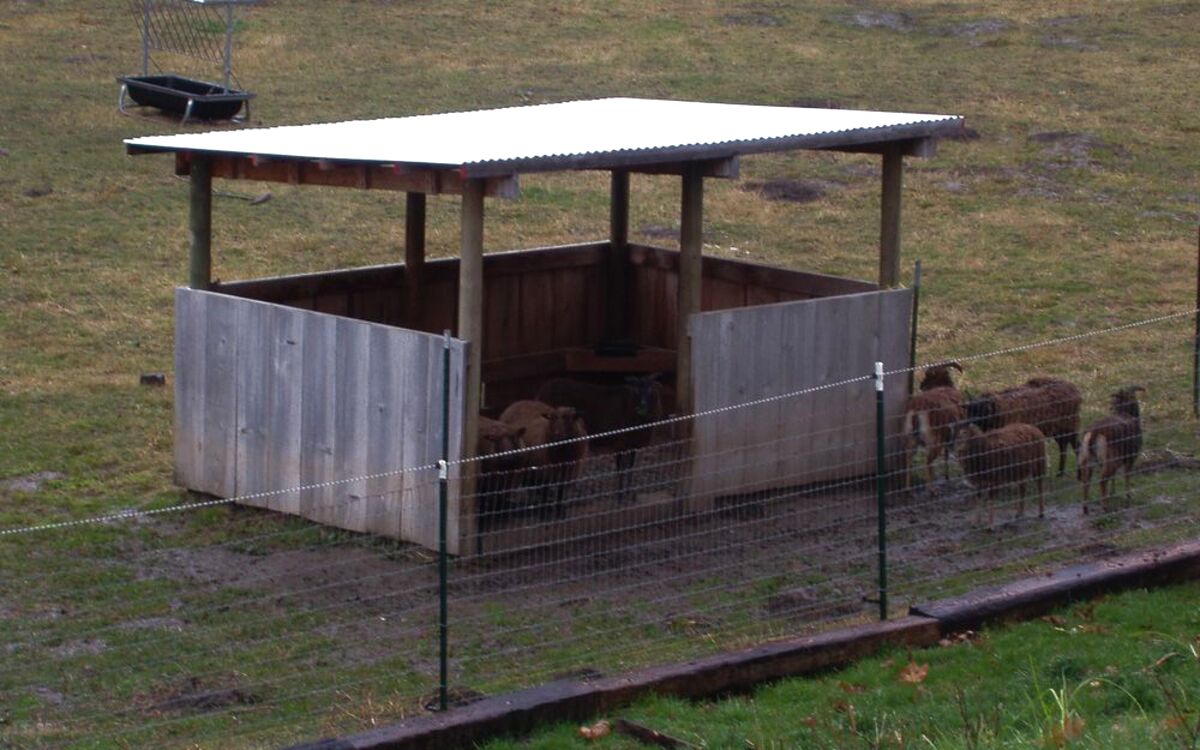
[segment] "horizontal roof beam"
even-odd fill
[[[701,177],[732,179],[738,178],[740,173],[740,162],[737,156],[716,159],[704,160],[696,162],[679,162],[643,165],[629,168],[628,172],[658,175],[682,175],[686,166],[690,164],[699,165]]]
[[[937,137],[923,137],[904,140],[860,144],[832,147],[825,150],[856,153],[881,154],[898,151],[901,156],[928,158],[936,155],[937,145]]]
[[[352,164],[318,160],[285,160],[235,155],[204,155],[212,164],[212,176],[218,178],[283,183],[295,185],[315,185],[434,194],[462,195],[465,179],[457,169],[416,168],[374,164]],[[485,195],[489,197],[514,198],[520,194],[516,175],[498,175],[484,179]],[[192,154],[188,152],[175,152],[175,173],[181,175],[190,175]]]

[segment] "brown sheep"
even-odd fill
[[[653,434],[653,429],[627,429],[651,424],[662,419],[664,415],[662,399],[664,391],[656,382],[657,375],[627,377],[625,383],[613,385],[596,384],[565,378],[554,378],[547,381],[538,391],[537,400],[557,406],[567,406],[575,408],[583,419],[594,438],[595,445],[613,450],[618,477],[618,499],[624,500],[627,496],[628,475],[636,462],[636,451],[649,445]]]
[[[583,462],[588,455],[587,431],[585,423],[573,407],[556,407],[537,400],[522,400],[510,404],[500,416],[500,421],[523,431],[522,435],[526,446],[537,449],[522,453],[523,485],[537,489],[539,509],[545,518],[551,511],[560,518],[566,513],[563,502],[567,488],[577,479]],[[555,500],[549,503],[550,490],[555,489]]]
[[[524,427],[515,428],[500,421],[480,415],[475,455],[479,458],[479,478],[476,486],[478,515],[481,531],[486,531],[505,508],[513,473],[522,465],[522,454],[517,452],[524,448]]]
[[[1084,515],[1088,513],[1089,488],[1093,468],[1099,468],[1099,484],[1103,510],[1108,511],[1112,480],[1118,470],[1124,470],[1125,488],[1127,502],[1131,500],[1130,473],[1141,451],[1143,439],[1140,417],[1140,407],[1137,397],[1138,392],[1145,393],[1144,386],[1126,386],[1112,394],[1111,413],[1092,423],[1084,433],[1079,451],[1078,474],[1082,487]]]
[[[949,479],[949,453],[953,445],[954,431],[965,416],[961,396],[957,390],[951,387],[937,387],[913,394],[907,401],[904,419],[905,448],[904,453],[904,467],[905,487],[910,487],[912,460],[917,447],[923,446],[926,450],[925,467],[926,487],[933,491],[933,466],[939,456],[945,456],[945,476]]]
[[[984,496],[983,503],[987,505],[989,526],[993,520],[991,500],[997,489],[1016,484],[1019,490],[1020,500],[1017,517],[1023,516],[1024,510],[1026,482],[1032,477],[1037,482],[1039,518],[1044,516],[1043,478],[1046,470],[1045,435],[1037,428],[1029,424],[1018,423],[1003,426],[986,433],[973,424],[966,425],[960,432],[958,457],[966,476],[973,487],[978,498]]]
[[[1023,423],[1035,426],[1048,438],[1054,438],[1059,448],[1059,477],[1065,474],[1066,447],[1070,446],[1078,454],[1079,444],[1080,410],[1082,399],[1079,389],[1069,381],[1048,377],[1033,377],[1023,385],[1011,387],[995,393],[986,393],[966,403],[967,420],[987,432],[1008,424]]]

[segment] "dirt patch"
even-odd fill
[[[64,659],[82,656],[93,656],[102,654],[108,650],[108,644],[104,639],[94,638],[81,639],[68,641],[52,649],[51,653],[57,658]]]
[[[958,24],[945,28],[944,33],[951,36],[973,38],[983,35],[998,34],[1009,29],[1011,25],[1008,21],[1001,19],[983,19]]]
[[[775,179],[764,181],[749,181],[742,184],[741,189],[748,192],[756,192],[768,200],[798,203],[807,203],[815,201],[823,197],[831,184],[823,181],[809,181],[789,179]]]
[[[61,693],[45,686],[35,686],[30,690],[36,698],[45,705],[50,706],[62,706],[65,702],[65,696]]]
[[[64,479],[66,475],[53,471],[43,471],[32,474],[0,480],[0,491],[31,493],[38,492],[46,482]]]
[[[1058,48],[1069,49],[1084,52],[1100,51],[1102,49],[1099,44],[1082,38],[1078,36],[1066,34],[1049,34],[1041,37],[1040,42],[1041,46],[1048,48]]]
[[[679,227],[667,227],[656,225],[648,225],[642,227],[637,230],[638,234],[644,237],[652,239],[674,240],[678,240],[680,232]]]
[[[861,28],[874,29],[882,29],[899,32],[907,32],[914,29],[914,20],[908,13],[873,10],[860,10],[842,18],[844,23]]]
[[[722,20],[728,26],[747,26],[767,28],[778,28],[784,25],[783,19],[773,14],[759,11],[745,11],[725,15]]]
[[[1044,160],[1043,165],[1052,168],[1066,168],[1085,169],[1099,167],[1101,162],[1096,155],[1105,153],[1126,159],[1130,154],[1122,147],[1110,144],[1090,133],[1066,131],[1048,131],[1029,134],[1028,138],[1030,142],[1043,145],[1042,156]]]
[[[144,696],[139,702],[143,704],[143,710],[154,715],[166,713],[193,712],[201,713],[221,710],[240,705],[252,705],[260,701],[259,697],[236,686],[236,679],[228,679],[222,684],[196,677],[191,677],[179,684],[164,689],[165,696],[156,698]]]

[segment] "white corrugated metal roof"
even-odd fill
[[[669,158],[710,158],[754,152],[860,144],[944,134],[962,126],[961,117],[948,115],[820,109],[623,98],[611,98],[498,109],[394,118],[133,138],[125,141],[130,152],[183,151],[361,163],[404,164],[462,168],[472,174],[613,166],[612,155],[624,155],[624,163],[651,163]]]

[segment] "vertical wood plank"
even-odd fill
[[[336,390],[335,342],[336,318],[326,315],[310,314],[305,316],[303,339],[304,368],[302,379],[301,436],[301,483],[306,486],[327,482],[336,478],[334,461]],[[331,486],[306,489],[301,496],[300,515],[324,523],[335,523],[334,504],[334,490]]]
[[[405,309],[404,321],[410,327],[416,328],[421,314],[421,309],[425,301],[424,272],[426,249],[426,194],[409,192],[406,196],[405,229],[405,285],[404,289]]]
[[[813,469],[812,452],[812,431],[814,406],[820,394],[806,393],[789,398],[780,405],[780,430],[786,436],[780,446],[778,475],[786,479],[787,485],[802,485],[808,483]],[[781,320],[780,370],[787,374],[787,387],[789,391],[799,391],[814,386],[816,382],[813,348],[815,336],[815,309],[813,305],[789,305],[782,308],[784,312]]]
[[[440,434],[438,424],[441,409],[440,386],[434,378],[435,373],[440,373],[434,362],[435,352],[439,350],[436,337],[409,337],[401,343],[402,357],[406,386],[403,397],[401,433],[406,466],[419,466],[437,462],[437,445]],[[423,492],[405,492],[402,499],[401,518],[401,537],[432,548],[436,548],[436,497],[431,488]]]
[[[334,426],[333,447],[334,479],[339,482],[332,489],[332,496],[335,503],[335,525],[356,531],[365,531],[367,495],[365,481],[358,479],[366,474],[367,437],[366,432],[369,387],[368,374],[369,343],[368,326],[353,320],[336,319],[334,323],[335,404],[332,422]]]
[[[509,356],[525,351],[541,351],[524,349],[523,335],[521,286],[522,280],[520,275],[497,275],[486,280],[487,291],[484,302],[485,307],[484,322],[484,359],[491,359]]]
[[[291,490],[301,485],[301,443],[303,392],[303,337],[305,313],[278,306],[270,306],[271,314],[269,319],[274,346],[274,357],[269,379],[260,386],[272,392],[272,402],[269,421],[267,462],[271,468],[271,490]],[[272,507],[283,512],[294,513],[299,512],[300,492],[290,491],[276,496]]]
[[[204,355],[206,347],[205,296],[189,289],[177,288],[175,294],[174,398],[175,430],[175,483],[187,488],[201,490],[205,485],[203,473],[204,436],[203,432],[205,360]]]
[[[234,304],[218,304],[210,297],[205,305],[204,402],[203,412],[204,474],[207,486],[198,488],[221,497],[234,497],[237,493],[236,473],[237,451],[237,402],[236,379],[237,357],[237,312]]]
[[[555,326],[553,319],[555,308],[555,277],[547,273],[533,273],[520,276],[520,309],[519,334],[522,352],[543,352],[553,349]],[[507,335],[514,335],[511,331]]]
[[[271,477],[274,469],[270,465],[270,415],[274,407],[270,373],[275,357],[275,342],[268,321],[272,307],[243,300],[230,301],[236,316],[237,349],[239,353],[235,374],[237,439],[236,444],[237,461],[236,495],[244,496],[263,492],[274,489]],[[248,499],[248,504],[273,509],[278,508],[275,496]]]
[[[585,269],[562,269],[555,274],[552,289],[553,313],[547,322],[551,332],[550,349],[558,349],[572,347],[591,347],[597,342],[587,336],[587,320],[591,301],[588,294]]]
[[[399,355],[404,340],[385,328],[376,325],[369,330],[368,410],[366,435],[367,473],[373,475],[385,475],[368,481],[366,488],[366,509],[364,527],[370,532],[396,538],[400,533],[400,517],[401,495],[404,489],[404,475],[398,472],[405,467],[401,409],[403,404],[406,371]]]

